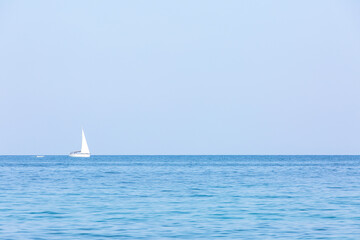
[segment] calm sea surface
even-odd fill
[[[360,156],[93,156],[89,159],[71,158],[64,156],[46,156],[40,159],[33,156],[0,156],[0,239],[209,239],[360,239]]]

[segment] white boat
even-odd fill
[[[90,153],[85,136],[83,129],[82,132],[82,141],[81,150],[79,151],[72,152],[68,155],[71,157],[90,157]]]

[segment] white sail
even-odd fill
[[[82,142],[81,149],[81,153],[89,154],[90,153],[87,143],[84,132],[82,129]]]
[[[86,157],[90,157],[90,153],[85,136],[83,129],[82,131],[82,140],[81,151],[78,151],[72,152],[68,155],[71,157],[82,157],[82,158]]]

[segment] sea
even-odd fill
[[[125,156],[91,156],[91,158],[71,158],[67,156],[0,156],[0,239],[62,239],[226,239],[340,239],[360,239],[360,156],[176,156]]]

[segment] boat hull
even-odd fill
[[[70,153],[69,156],[72,157],[77,157],[86,158],[90,157],[90,153]]]

